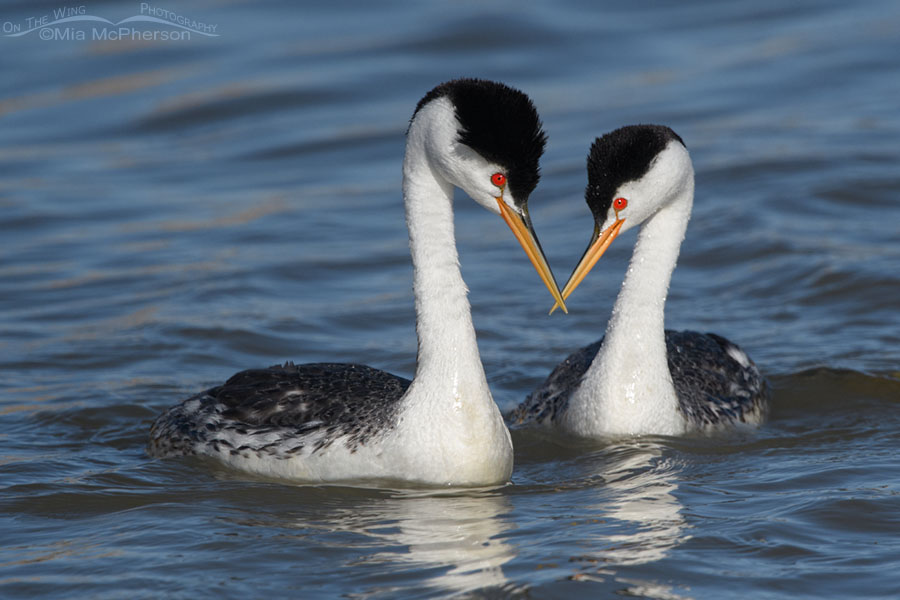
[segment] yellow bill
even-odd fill
[[[568,312],[561,294],[535,234],[526,212],[524,217],[512,211],[499,196],[497,200],[500,207],[501,216],[510,228],[553,297],[556,301],[554,308],[561,307],[564,312]]]
[[[624,219],[617,219],[615,223],[602,232],[596,227],[588,247],[566,284],[562,292],[563,299],[567,298],[582,281],[594,266],[618,234],[624,223]],[[550,311],[551,315],[560,305],[558,299],[557,302]]]

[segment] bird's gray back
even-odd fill
[[[281,456],[294,455],[304,450],[315,451],[328,446],[337,438],[346,436],[345,442],[351,450],[366,443],[370,438],[393,427],[402,398],[410,384],[409,380],[364,365],[325,363],[297,365],[287,363],[263,369],[245,370],[234,375],[225,384],[209,389],[186,400],[160,416],[152,426],[148,452],[158,456],[193,454],[205,445],[223,446],[235,454],[250,451]],[[307,448],[311,434],[316,434],[314,448]],[[244,447],[227,448],[238,438]]]
[[[739,422],[758,423],[763,417],[769,393],[766,383],[753,362],[738,347],[721,336],[690,331],[665,330],[668,365],[682,414],[692,428],[706,428],[726,423]],[[602,339],[574,352],[554,369],[542,385],[511,413],[510,421],[517,424],[555,422],[565,413],[571,395],[577,388],[603,344]]]

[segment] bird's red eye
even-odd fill
[[[491,176],[491,180],[494,185],[502,188],[506,183],[506,176],[503,174],[498,172]]]
[[[626,208],[628,203],[627,199],[622,197],[618,197],[613,201],[613,206],[616,211],[620,211]]]

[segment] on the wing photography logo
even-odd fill
[[[204,22],[143,1],[139,6],[139,13],[117,21],[88,13],[87,7],[83,5],[61,7],[44,14],[27,17],[21,22],[3,21],[0,25],[0,31],[4,37],[36,37],[45,41],[106,41],[113,40],[156,41],[182,41],[191,40],[193,36],[218,37],[217,25]]]

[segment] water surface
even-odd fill
[[[891,2],[645,3],[627,7],[575,2],[406,4],[181,3],[178,14],[216,26],[217,36],[167,41],[41,39],[37,33],[0,39],[0,411],[0,594],[4,597],[446,597],[605,597],[618,594],[650,598],[885,598],[900,595],[900,365],[900,210],[899,9]],[[515,431],[516,468],[511,485],[485,490],[378,490],[333,486],[296,486],[251,478],[200,460],[151,461],[144,452],[149,423],[164,408],[243,369],[291,360],[360,362],[411,377],[415,359],[411,272],[399,191],[405,125],[418,99],[438,82],[461,75],[500,79],[533,97],[549,135],[540,184],[531,201],[531,214],[558,279],[566,277],[586,246],[592,226],[583,198],[585,155],[594,137],[626,123],[664,122],[686,139],[698,174],[695,209],[667,303],[667,326],[717,332],[741,344],[769,377],[775,391],[770,420],[758,431],[719,436],[574,442]],[[550,298],[503,223],[459,196],[456,231],[483,359],[495,399],[505,412],[522,400],[569,352],[601,336],[635,236],[623,234],[570,301],[570,315],[546,317]],[[22,24],[61,7],[49,2],[21,2],[0,8],[0,23]],[[117,22],[140,13],[139,4],[94,2],[84,11]]]

